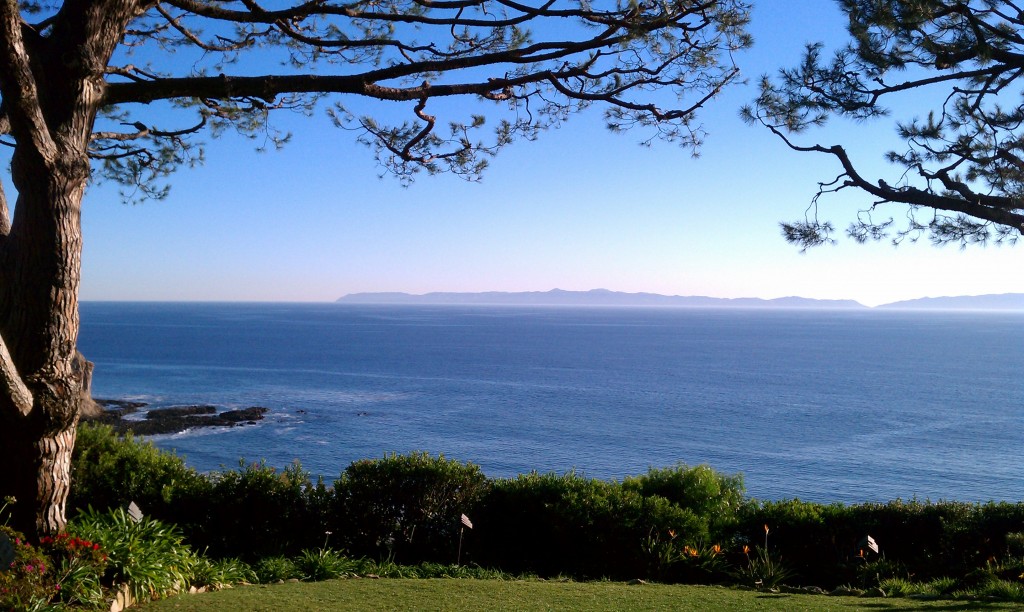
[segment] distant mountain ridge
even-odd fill
[[[952,310],[981,310],[1020,311],[1024,310],[1024,294],[1016,293],[986,295],[966,296],[928,297],[885,304],[877,307],[883,309],[919,309]]]
[[[366,293],[349,294],[338,299],[337,303],[354,304],[492,305],[571,306],[663,306],[688,307],[775,308],[835,308],[854,309],[866,307],[853,300],[820,300],[797,297],[786,297],[767,300],[759,298],[718,298],[699,296],[671,296],[649,293],[629,293],[598,289],[587,291],[570,291],[555,289],[549,291],[521,292],[494,292],[460,293],[436,292],[418,295],[398,292]]]
[[[630,293],[599,289],[584,291],[572,291],[553,289],[549,291],[515,292],[435,292],[423,294],[413,294],[398,292],[356,293],[343,296],[335,301],[342,304],[443,305],[615,306],[646,306],[724,308],[787,308],[832,309],[869,309],[855,300],[825,300],[797,297],[787,297],[771,299],[751,298],[718,298],[702,296],[672,296],[650,293]],[[972,296],[929,297],[884,304],[874,308],[890,310],[966,310],[1024,311],[1024,294],[1019,293]]]

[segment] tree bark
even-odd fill
[[[65,504],[70,485],[70,465],[83,394],[83,380],[89,369],[75,349],[79,327],[78,300],[81,248],[80,204],[88,176],[88,165],[83,154],[66,153],[54,163],[47,163],[34,151],[16,150],[11,174],[19,194],[10,233],[4,243],[0,263],[0,336],[7,340],[10,358],[31,396],[32,405],[27,414],[15,408],[11,396],[0,398],[3,468],[0,472],[0,493],[16,497],[14,526],[32,537],[62,532],[66,523]]]
[[[0,462],[0,495],[15,495],[14,524],[32,538],[59,532],[65,527],[65,504],[70,486],[70,463],[81,409],[88,392],[91,365],[75,350],[79,328],[78,298],[82,250],[81,203],[90,175],[88,148],[105,88],[104,72],[129,22],[147,9],[149,0],[89,0],[64,2],[43,32],[25,23],[18,0],[0,0],[0,94],[8,135],[14,142],[10,173],[17,195],[11,219],[6,198],[0,193]]]

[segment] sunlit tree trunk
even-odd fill
[[[78,297],[82,243],[80,217],[80,206],[88,176],[88,161],[82,153],[67,152],[52,163],[45,163],[33,153],[16,152],[11,172],[19,195],[9,233],[4,239],[0,251],[0,335],[4,340],[12,363],[31,396],[31,406],[26,415],[9,389],[2,399],[3,424],[0,433],[3,462],[0,472],[0,491],[16,497],[16,526],[27,533],[42,535],[61,531],[65,523],[65,504],[70,484],[70,463],[82,399],[83,379],[89,368],[75,352],[79,326]]]

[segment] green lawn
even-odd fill
[[[194,595],[185,595],[141,606],[145,612],[171,611],[242,611],[365,610],[370,611],[399,610],[443,610],[447,611],[516,610],[528,611],[549,610],[621,611],[626,610],[760,610],[773,611],[830,610],[1021,610],[1021,604],[968,602],[944,600],[932,601],[903,598],[864,598],[779,594],[771,594],[717,587],[590,582],[512,581],[457,579],[345,579],[322,582],[248,586]]]

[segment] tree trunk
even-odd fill
[[[26,423],[21,427],[12,427],[7,422],[0,437],[2,445],[4,493],[15,498],[12,527],[32,537],[55,534],[63,530],[66,523],[65,505],[69,490],[71,458],[77,431],[77,421],[60,431],[41,433],[38,423]]]
[[[6,200],[0,190],[0,322],[0,468],[0,495],[15,495],[15,524],[32,538],[61,531],[65,525],[65,504],[70,484],[70,460],[91,367],[75,350],[79,328],[78,298],[82,249],[81,202],[90,175],[89,146],[106,86],[105,71],[130,22],[155,4],[149,0],[93,0],[63,3],[45,27],[31,26],[24,22],[23,3],[7,0],[0,2],[0,89],[5,140],[14,144],[9,171],[18,195],[11,220]]]
[[[32,538],[57,533],[65,528],[65,505],[70,486],[70,464],[83,397],[83,381],[90,369],[75,349],[79,325],[78,304],[81,249],[80,205],[88,175],[88,163],[83,154],[61,156],[57,164],[43,164],[31,151],[27,156],[16,150],[11,173],[19,193],[10,235],[3,242],[0,276],[0,335],[7,345],[12,363],[31,394],[31,409],[26,412],[11,406],[11,397],[0,398],[0,419],[3,466],[0,470],[0,493],[15,496],[14,525]]]

